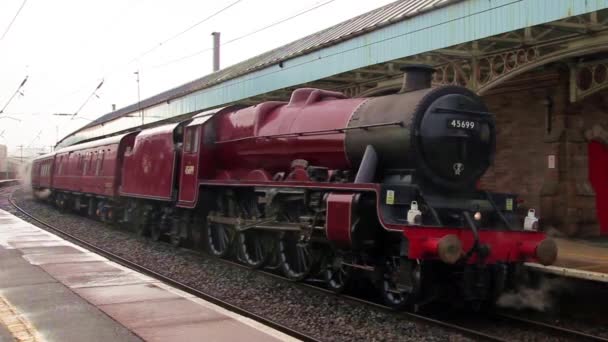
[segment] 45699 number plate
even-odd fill
[[[477,121],[469,120],[453,119],[451,119],[447,121],[447,126],[448,128],[459,129],[465,129],[474,130],[478,127],[479,123]]]

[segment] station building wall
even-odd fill
[[[521,214],[523,221],[524,209],[535,208],[541,219],[541,226],[546,230],[556,230],[568,236],[597,236],[602,231],[597,221],[595,193],[589,181],[588,154],[589,134],[595,126],[608,130],[608,90],[603,90],[576,103],[569,103],[569,71],[562,65],[555,65],[542,70],[524,74],[494,89],[483,96],[490,110],[496,114],[497,130],[497,151],[494,164],[482,178],[480,186],[493,191],[515,193],[523,200]]]

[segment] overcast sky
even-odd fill
[[[20,95],[16,96],[0,116],[0,144],[8,144],[10,153],[18,153],[18,145],[49,148],[60,138],[111,110],[111,105],[116,104],[118,108],[137,102],[137,87],[135,71],[140,70],[140,90],[142,99],[210,73],[212,64],[212,52],[206,51],[186,59],[181,58],[212,47],[211,31],[220,31],[224,42],[256,30],[316,6],[320,7],[286,22],[222,47],[221,66],[226,67],[391,2],[395,0],[242,0],[220,14],[160,46],[158,45],[237,0],[202,1],[198,0],[107,0],[103,1],[81,0],[27,0],[21,11],[0,43],[0,109],[5,105],[26,75],[30,76]],[[0,0],[0,38],[4,33],[24,0]],[[75,120],[53,113],[75,113],[103,78],[104,85],[79,113]]]

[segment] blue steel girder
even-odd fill
[[[579,101],[588,96],[608,88],[608,59],[603,59],[585,63],[578,63],[570,65],[570,101],[575,102]],[[605,44],[608,46],[608,40]]]
[[[572,88],[571,101],[575,102],[579,99],[601,89],[606,86],[602,66],[595,68],[577,66],[589,64],[588,60],[597,59],[597,52],[608,52],[608,10],[602,10],[539,25],[446,48],[424,53],[417,56],[390,61],[390,63],[415,63],[426,62],[435,66],[436,70],[433,83],[439,85],[455,84],[465,86],[481,95],[515,77],[549,63],[561,62],[576,70],[579,80],[573,84],[583,84]],[[391,81],[385,81],[374,88],[355,94],[359,96],[375,95],[384,92],[397,91],[400,87],[400,76]]]
[[[282,66],[274,65],[191,94],[184,98],[172,101],[173,106],[181,106],[177,102],[195,99],[195,108],[207,108],[232,102],[284,88],[329,77],[343,72],[440,49],[562,19],[608,8],[608,0],[469,0],[420,15],[409,20],[394,24],[341,43],[283,62]]]

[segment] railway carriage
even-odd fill
[[[31,186],[35,189],[47,189],[51,188],[52,175],[54,162],[54,154],[52,153],[40,157],[36,159],[32,166],[31,173]],[[37,196],[42,195],[40,192],[33,193]]]
[[[55,179],[51,187],[56,201],[75,191],[105,196],[104,206],[112,209],[112,219],[136,227],[139,232],[160,239],[167,235],[174,244],[203,244],[217,257],[233,257],[254,268],[269,266],[280,268],[287,277],[295,281],[313,277],[322,277],[330,289],[343,291],[355,275],[363,275],[376,285],[387,303],[399,307],[442,296],[477,304],[493,299],[508,287],[522,262],[529,260],[551,265],[557,254],[555,243],[530,227],[524,230],[516,219],[517,201],[515,195],[491,193],[477,189],[476,183],[493,161],[496,137],[494,119],[478,96],[464,88],[455,86],[431,88],[431,68],[411,65],[408,69],[400,93],[372,98],[348,98],[337,92],[305,88],[294,91],[289,102],[265,102],[252,107],[230,106],[197,116],[191,120],[75,146],[56,152],[55,169],[65,155],[85,153],[103,141],[112,142],[116,157],[115,192],[102,194],[87,186],[87,177],[71,178],[75,188],[66,188],[64,179]]]

